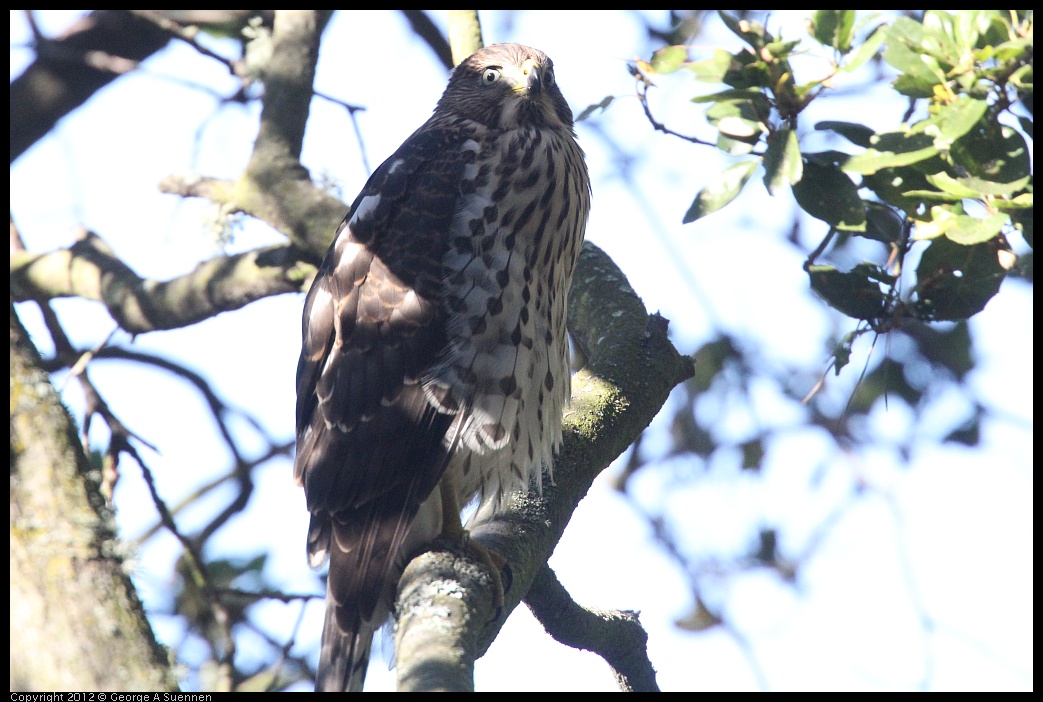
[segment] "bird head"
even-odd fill
[[[518,44],[495,44],[479,50],[457,66],[436,109],[436,116],[443,112],[448,116],[477,121],[496,129],[513,129],[534,126],[572,130],[573,124],[572,112],[557,85],[552,60],[542,51]]]

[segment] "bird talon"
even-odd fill
[[[505,559],[500,571],[502,585],[504,594],[510,591],[513,584],[513,571],[509,563]]]
[[[498,618],[504,606],[506,588],[502,575],[505,568],[509,571],[509,567],[505,558],[500,554],[474,541],[470,541],[464,547],[465,552],[484,566],[488,572],[492,581],[493,606],[496,611],[496,618]]]

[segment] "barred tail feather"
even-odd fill
[[[375,631],[372,625],[359,621],[352,631],[344,631],[337,620],[335,607],[327,607],[321,643],[320,654],[315,687],[316,692],[358,692],[362,691],[368,667],[373,636]]]

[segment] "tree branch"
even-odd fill
[[[62,35],[54,40],[36,36],[37,59],[10,84],[10,159],[11,163],[47,133],[58,121],[88,100],[95,92],[161,49],[169,42],[169,35],[150,23],[122,10],[97,10],[80,19]]]
[[[613,669],[622,692],[659,692],[655,674],[647,653],[648,636],[638,620],[638,613],[632,611],[602,610],[582,607],[573,600],[550,567],[545,565],[538,573],[524,601],[549,634],[559,642],[571,647],[591,651],[603,657]]]
[[[430,47],[439,61],[447,69],[452,69],[454,65],[452,53],[448,39],[442,35],[439,29],[423,10],[401,10],[406,19],[409,23],[414,33]]]
[[[477,10],[450,10],[449,41],[451,47],[453,66],[457,65],[469,56],[482,48],[484,44]]]
[[[75,296],[103,302],[112,316],[122,328],[133,334],[188,326],[226,311],[238,309],[256,300],[273,295],[306,290],[315,272],[314,266],[301,262],[301,253],[292,245],[271,246],[241,254],[220,256],[200,264],[192,272],[165,282],[143,279],[119,259],[99,235],[84,230],[79,240],[71,247],[43,254],[11,252],[11,295],[16,302],[30,300],[45,301],[58,297]]]
[[[281,10],[276,13],[270,60],[264,71],[265,92],[259,130],[247,168],[236,186],[233,201],[244,211],[267,222],[286,235],[303,250],[320,257],[328,247],[338,224],[348,209],[346,205],[314,185],[299,159],[313,91],[313,83],[322,29],[329,16],[328,12]]]
[[[283,10],[276,13],[272,41],[272,51],[270,59],[263,69],[265,92],[258,136],[247,172],[252,175],[270,173],[273,169],[291,165],[301,170],[299,162],[304,133],[308,118],[321,31],[325,21],[319,12],[306,10]]]
[[[128,577],[110,513],[105,507],[88,459],[78,441],[74,423],[40,365],[39,356],[11,306],[11,489],[10,493],[11,549],[11,690],[177,690],[177,684],[167,662],[167,654],[157,643]]]
[[[406,568],[400,581],[395,611],[397,619],[396,637],[397,687],[399,692],[443,691],[474,692],[474,662],[479,656],[478,636],[486,622],[490,622],[494,616],[491,576],[475,562],[448,548],[426,552],[414,559]]]
[[[159,185],[162,192],[209,199],[223,206],[230,212],[243,212],[265,222],[283,234],[308,257],[318,261],[326,251],[348,206],[313,183],[299,160],[304,131],[308,116],[321,31],[329,16],[328,12],[304,11],[278,11],[275,18],[271,58],[262,71],[265,85],[261,122],[250,160],[244,173],[235,182],[197,176],[168,177]]]
[[[636,80],[636,93],[645,113],[646,117],[654,129],[692,143],[709,146],[714,146],[715,144],[696,137],[682,134],[671,129],[661,122],[654,118],[647,100],[647,92],[649,87],[653,85],[651,82],[637,67],[633,65],[629,67]]]

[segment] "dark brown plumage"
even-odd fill
[[[566,297],[584,233],[591,193],[582,152],[575,143],[571,111],[555,83],[552,61],[540,51],[513,43],[484,48],[457,66],[431,118],[379,167],[355,200],[319,270],[305,303],[302,352],[297,373],[297,451],[294,476],[303,487],[312,517],[308,537],[309,561],[316,568],[329,558],[327,610],[317,681],[319,690],[362,689],[373,631],[386,620],[405,557],[442,532],[442,502],[436,487],[449,470],[459,505],[480,497],[478,520],[495,513],[511,490],[528,488],[530,473],[538,479],[561,442],[561,414],[569,395],[568,346],[565,324]]]

